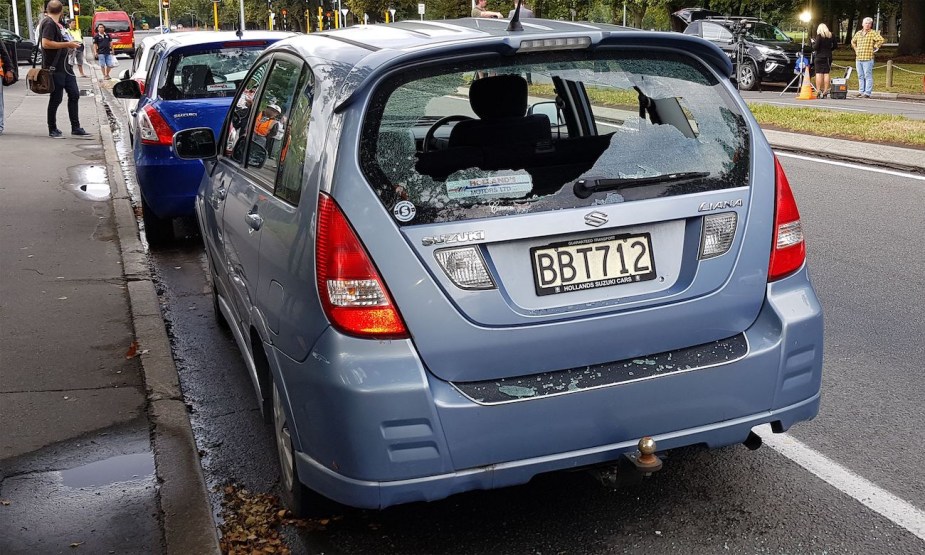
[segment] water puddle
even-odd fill
[[[140,478],[150,479],[154,472],[154,462],[152,453],[147,452],[143,453],[117,456],[67,470],[60,471],[62,485],[73,488],[94,487],[136,480]]]
[[[106,201],[110,196],[111,190],[105,165],[94,165],[79,165],[68,168],[69,181],[65,186],[71,190],[80,198],[92,201]]]

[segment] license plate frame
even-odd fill
[[[591,290],[652,280],[657,277],[651,234],[647,232],[612,234],[581,239],[555,242],[530,248],[530,259],[536,295],[544,296]],[[564,268],[572,267],[575,274],[573,279],[563,280]],[[551,272],[556,275],[555,279],[548,279]],[[564,258],[559,252],[567,252]],[[585,279],[577,279],[583,274]]]

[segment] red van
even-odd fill
[[[123,11],[96,11],[92,20],[92,36],[96,35],[97,26],[101,23],[106,27],[107,31],[112,37],[113,54],[127,54],[133,58],[135,54],[134,31],[133,22],[127,13]]]

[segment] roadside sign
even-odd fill
[[[418,11],[419,15],[424,15],[425,13],[425,4],[423,3],[419,3],[418,6]],[[394,16],[394,11],[393,14]]]
[[[342,8],[340,11],[343,16],[346,16],[349,11],[349,9],[347,8]]]
[[[393,20],[394,20],[394,17],[396,10],[397,9],[391,8],[387,10],[389,11],[389,13]]]

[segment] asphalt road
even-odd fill
[[[822,410],[817,420],[795,426],[788,435],[806,446],[795,455],[777,445],[751,452],[740,446],[714,451],[691,449],[671,453],[662,472],[638,484],[614,491],[582,473],[545,475],[527,485],[498,491],[465,493],[439,502],[394,507],[382,512],[351,510],[323,526],[284,529],[294,553],[616,553],[922,553],[925,516],[924,453],[925,385],[922,375],[925,299],[925,257],[920,240],[925,234],[925,179],[782,155],[781,160],[797,197],[806,231],[811,272],[826,313],[825,371]],[[212,315],[203,250],[192,221],[186,224],[187,237],[168,248],[151,253],[169,333],[209,487],[233,483],[254,492],[274,492],[279,474],[271,431],[264,423],[234,340],[217,326]],[[221,493],[213,492],[212,501],[218,512]]]

